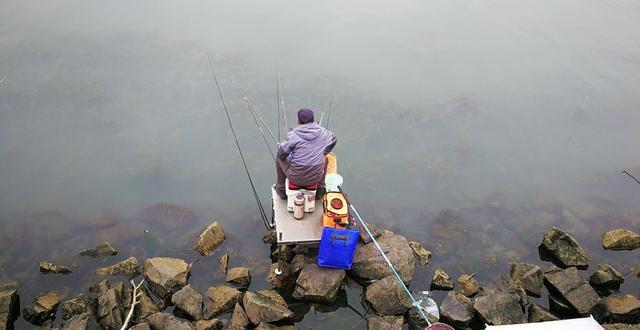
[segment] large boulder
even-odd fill
[[[152,330],[195,330],[195,328],[189,321],[182,320],[170,314],[166,313],[155,313],[146,318],[147,323],[149,324]]]
[[[139,295],[140,293],[139,303],[135,306],[133,318],[136,322],[141,322],[147,317],[153,314],[160,312],[165,308],[163,302],[157,303],[152,299],[144,286],[142,286],[138,291]]]
[[[611,266],[607,264],[599,264],[594,274],[590,277],[589,282],[593,287],[605,289],[617,290],[624,281],[623,275]]]
[[[345,271],[341,269],[335,269],[319,267],[317,264],[305,264],[298,277],[293,295],[294,299],[309,301],[328,302],[332,302],[336,299],[337,294],[346,275]]]
[[[69,274],[73,272],[69,269],[69,268],[62,265],[50,262],[47,262],[43,261],[39,263],[39,269],[41,273],[46,274],[50,273],[57,274]]]
[[[479,285],[473,274],[471,275],[463,274],[458,277],[457,281],[460,287],[460,293],[468,297],[472,297],[476,295],[479,291]]]
[[[421,243],[414,241],[410,242],[409,241],[409,245],[413,251],[416,258],[420,266],[427,266],[432,255],[432,253],[424,248]]]
[[[235,304],[231,318],[228,325],[228,330],[242,330],[246,329],[250,325],[250,321],[245,312],[243,307],[239,304]]]
[[[14,321],[17,319],[20,313],[19,308],[19,299],[16,287],[7,287],[0,290],[0,329],[12,329]]]
[[[558,266],[563,268],[572,267],[577,267],[581,269],[587,269],[589,261],[586,253],[580,244],[570,235],[555,227],[554,227],[545,234],[542,242],[539,247],[543,259],[551,261]]]
[[[218,222],[213,222],[199,235],[193,248],[194,250],[198,252],[203,256],[209,256],[213,254],[216,248],[217,248],[224,242],[225,238],[224,232]]]
[[[515,283],[521,285],[527,293],[533,296],[540,297],[542,293],[542,287],[544,280],[544,275],[541,269],[538,265],[534,264],[520,263],[515,263],[511,265],[511,273],[510,271],[511,278]]]
[[[476,298],[473,305],[474,308],[485,324],[495,325],[516,324],[525,322],[525,317],[518,296],[513,294],[499,292],[493,295],[484,295]]]
[[[440,308],[440,319],[446,323],[459,328],[466,328],[474,317],[475,313],[473,306],[473,301],[465,295],[457,292],[449,292],[443,301]]]
[[[96,274],[102,276],[117,275],[121,275],[131,279],[139,275],[139,267],[137,259],[134,257],[130,257],[126,259],[111,266],[100,268],[96,270]]]
[[[606,232],[603,236],[602,241],[603,248],[610,250],[632,250],[636,249],[640,247],[640,234],[624,229],[617,229]]]
[[[251,278],[250,269],[245,267],[236,267],[229,270],[226,275],[226,281],[240,288],[244,289],[248,288],[251,282]]]
[[[545,272],[545,284],[550,293],[559,295],[565,301],[576,311],[578,315],[583,316],[593,315],[596,317],[601,314],[595,309],[600,302],[600,298],[596,292],[582,276],[574,266],[565,270],[554,267]]]
[[[174,258],[154,257],[145,260],[143,267],[143,274],[152,291],[159,297],[164,300],[168,299],[172,294],[182,288],[187,284],[187,280],[190,274],[191,266],[181,259]]]
[[[64,323],[62,330],[102,330],[102,329],[96,320],[94,315],[91,313],[82,313],[72,316],[68,321]]]
[[[507,275],[500,275],[494,282],[490,283],[481,289],[479,295],[486,296],[491,296],[497,293],[505,293],[513,295],[517,297],[520,304],[523,308],[530,303],[526,292],[522,286],[516,283]]]
[[[382,279],[374,282],[366,288],[365,299],[375,310],[380,315],[403,315],[407,310],[413,306],[412,302],[397,279],[394,275],[390,275]]]
[[[61,305],[61,312],[63,320],[67,320],[71,318],[76,315],[88,313],[95,315],[97,312],[97,300],[93,298],[81,293],[75,298],[65,301]]]
[[[234,288],[224,285],[219,285],[221,286],[209,287],[204,297],[204,302],[205,306],[203,315],[205,319],[210,319],[218,315],[232,311],[236,303],[239,303],[242,299],[243,293]]]
[[[198,292],[191,287],[191,285],[187,285],[181,289],[173,294],[171,298],[171,302],[175,305],[176,309],[174,313],[178,312],[179,316],[185,316],[188,318],[195,320],[201,320],[203,317],[203,296]]]
[[[558,320],[559,318],[553,314],[547,309],[537,304],[530,304],[528,311],[528,322],[530,323],[550,321]]]
[[[115,329],[121,328],[124,322],[124,307],[121,299],[122,295],[118,292],[116,288],[111,288],[98,296],[98,306],[97,315],[100,325],[104,328],[109,327]]]
[[[620,296],[608,297],[604,299],[603,303],[610,315],[612,322],[619,323],[628,323],[633,324],[640,323],[640,299],[632,295]]]
[[[46,291],[35,298],[32,303],[24,308],[22,312],[24,319],[35,325],[39,325],[52,318],[56,311],[63,297],[62,294],[56,291]]]
[[[404,236],[398,235],[386,230],[377,240],[380,246],[387,256],[405,283],[410,282],[415,272],[415,259],[413,255],[413,251]],[[358,244],[354,255],[351,273],[357,277],[367,280],[378,280],[392,274],[391,270],[374,243],[369,243],[365,244]]]
[[[92,248],[81,251],[79,254],[84,256],[97,257],[101,258],[110,256],[115,255],[118,253],[116,249],[107,241],[104,241],[96,246],[95,248]]]
[[[372,316],[367,319],[367,330],[398,330],[402,329],[402,326],[404,322],[404,318],[401,316]]]
[[[246,292],[243,299],[243,305],[248,318],[252,324],[257,325],[263,322],[273,322],[290,319],[294,317],[294,313],[286,307],[268,297],[258,293],[252,292]]]
[[[437,268],[434,273],[431,283],[431,289],[434,290],[447,290],[445,291],[453,290],[454,284],[449,275],[441,268]]]

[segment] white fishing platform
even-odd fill
[[[323,222],[322,224],[323,209],[321,201],[316,201],[316,206],[314,212],[304,214],[304,218],[300,220],[295,219],[292,212],[287,211],[287,201],[281,199],[273,186],[271,187],[273,206],[273,213],[272,226],[275,226],[278,244],[318,244],[322,236]]]

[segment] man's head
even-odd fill
[[[305,124],[310,123],[314,121],[314,114],[312,110],[307,108],[300,108],[297,113],[298,123],[301,124]]]

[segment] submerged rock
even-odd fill
[[[144,208],[138,215],[138,219],[142,222],[166,232],[173,232],[192,225],[196,222],[196,219],[194,211],[188,208],[165,202],[161,202]]]
[[[410,244],[409,245],[413,251],[415,256],[417,258],[418,264],[421,266],[427,266],[432,255],[432,253],[424,248],[421,243],[413,241],[408,243]]]
[[[545,234],[542,242],[539,247],[541,253],[541,257],[546,257],[545,254],[549,255],[551,259],[557,266],[565,268],[570,267],[577,267],[583,269],[587,269],[589,261],[586,253],[582,247],[573,237],[557,228],[555,226]]]
[[[580,316],[584,316],[593,315],[597,318],[598,313],[595,309],[600,302],[600,298],[595,291],[581,275],[575,266],[564,270],[555,267],[545,272],[545,282],[549,291],[557,293],[572,307],[573,307]]]
[[[225,285],[220,285],[215,287],[210,287],[207,291],[204,297],[204,302],[205,306],[204,313],[204,319],[210,319],[218,315],[232,311],[236,303],[239,303],[242,299],[243,293],[236,289]]]
[[[319,267],[317,264],[306,264],[303,268],[296,282],[296,286],[292,296],[296,299],[308,301],[327,302],[332,302],[336,299],[337,294],[346,275],[345,271],[341,269],[335,269]]]
[[[97,313],[97,299],[89,297],[81,293],[77,297],[63,302],[61,306],[62,319],[67,320],[71,318],[76,315],[87,313],[94,315]]]
[[[122,327],[124,320],[124,307],[121,298],[121,294],[115,290],[117,288],[111,288],[98,296],[98,305],[97,316],[100,324],[103,328],[110,327],[114,329],[119,329]]]
[[[273,322],[290,319],[294,317],[294,313],[284,306],[266,296],[253,292],[248,292],[244,294],[243,303],[246,315],[252,324],[257,325],[263,322]]]
[[[62,328],[62,330],[102,330],[102,329],[96,320],[94,315],[91,313],[82,313],[73,316],[66,322]]]
[[[195,327],[190,323],[188,321],[182,320],[170,314],[166,313],[156,313],[149,316],[146,320],[150,326],[154,330],[195,330]]]
[[[159,297],[164,300],[169,298],[171,294],[179,290],[187,284],[187,280],[190,274],[191,266],[181,259],[172,258],[154,257],[145,260],[143,267],[143,274],[152,291]]]
[[[226,275],[226,281],[239,287],[244,289],[248,288],[251,282],[251,276],[249,268],[241,267],[237,267],[229,270]]]
[[[0,329],[13,329],[13,325],[14,321],[18,318],[20,313],[18,293],[16,287],[8,287],[0,289]]]
[[[490,296],[481,296],[476,298],[473,306],[479,315],[486,324],[495,325],[516,324],[525,322],[524,314],[518,296],[513,294],[499,292]]]
[[[379,237],[378,242],[381,247],[405,283],[410,282],[415,272],[415,260],[413,252],[404,236],[394,234],[387,231]],[[367,280],[378,280],[392,274],[392,272],[377,248],[372,242],[365,244],[358,244],[354,255],[351,273],[357,277]]]
[[[62,294],[56,291],[46,291],[35,298],[32,303],[24,308],[22,312],[24,319],[35,325],[39,325],[52,318],[55,313],[62,298]]]
[[[431,284],[431,290],[453,290],[454,284],[448,274],[441,268],[437,268],[433,276]]]
[[[474,317],[475,313],[473,306],[473,301],[465,295],[457,292],[449,292],[443,301],[440,308],[440,317],[443,322],[458,328],[466,328]]]
[[[479,285],[477,281],[474,277],[475,273],[471,275],[463,274],[458,277],[457,281],[460,286],[460,293],[468,297],[472,297],[476,295],[479,291]]]
[[[41,273],[46,274],[50,273],[59,274],[69,274],[73,272],[68,268],[64,266],[55,263],[47,262],[43,262],[45,261],[41,262],[40,261],[39,268]]]
[[[547,309],[539,305],[534,303],[529,306],[528,313],[528,323],[541,322],[558,320],[559,318],[553,314]]]
[[[604,249],[611,250],[632,250],[636,249],[640,247],[640,234],[624,229],[616,229],[606,232],[603,236],[602,241],[602,245]]]
[[[246,329],[250,325],[250,321],[245,312],[243,307],[240,304],[236,303],[233,311],[232,316],[229,322],[228,329],[231,330],[242,330]]]
[[[199,235],[193,249],[198,252],[203,256],[208,256],[212,255],[216,248],[217,248],[223,243],[226,238],[224,232],[218,222],[213,222]]]
[[[191,287],[191,285],[186,285],[171,296],[171,302],[175,305],[177,310],[180,311],[180,315],[185,315],[189,318],[195,320],[201,320],[203,317],[203,296],[198,292]]]
[[[94,248],[84,250],[79,253],[80,255],[94,257],[106,257],[114,255],[115,255],[119,252],[107,241],[105,241],[99,244]]]
[[[599,264],[596,270],[589,280],[589,283],[594,287],[605,289],[618,289],[624,281],[623,275],[616,270],[611,266],[607,264]]]
[[[412,302],[397,279],[394,275],[390,275],[382,279],[374,282],[366,288],[365,297],[366,301],[371,304],[371,305],[379,315],[403,315],[407,310],[413,306]]]
[[[610,315],[612,322],[629,323],[640,323],[640,299],[632,295],[623,295],[625,296],[609,297],[604,299],[603,303]]]
[[[225,254],[221,256],[219,260],[219,264],[221,272],[226,275],[228,266],[229,259],[229,255],[227,254]]]
[[[111,266],[107,267],[100,268],[96,270],[96,274],[102,276],[117,275],[121,275],[127,277],[128,279],[132,279],[140,274],[139,269],[138,260],[134,257],[129,257],[129,258],[115,264]]]
[[[401,316],[372,316],[367,319],[367,330],[398,330],[402,329],[402,326],[404,322],[404,318]]]
[[[542,287],[544,279],[544,275],[541,269],[538,265],[534,264],[520,263],[516,263],[511,265],[511,273],[510,271],[511,278],[515,283],[521,285],[527,293],[533,296],[540,297],[542,293]]]

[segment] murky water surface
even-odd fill
[[[551,264],[539,260],[537,248],[545,231],[554,225],[566,230],[585,246],[591,261],[588,277],[598,263],[609,263],[622,272],[640,264],[639,251],[605,252],[600,246],[601,233],[619,227],[640,231],[640,185],[620,171],[640,177],[639,139],[640,107],[640,3],[633,1],[351,1],[200,1],[188,3],[164,1],[51,1],[0,1],[0,275],[20,281],[23,306],[44,289],[59,289],[73,297],[98,279],[92,270],[134,256],[140,260],[152,256],[176,256],[191,261],[198,257],[191,249],[195,235],[214,218],[220,221],[229,237],[216,255],[195,262],[190,282],[201,291],[224,280],[217,266],[218,255],[230,253],[230,266],[251,266],[254,278],[251,289],[268,288],[269,248],[260,241],[264,231],[211,78],[205,52],[212,56],[263,203],[268,206],[268,188],[275,176],[272,161],[241,100],[247,95],[274,130],[276,126],[275,70],[278,65],[291,123],[296,108],[304,106],[322,112],[333,89],[334,97],[329,126],[338,136],[338,168],[353,201],[367,220],[420,241],[435,254],[429,267],[419,269],[411,287],[425,290],[436,266],[441,266],[453,276],[474,272],[483,284],[507,272],[511,262],[535,262],[547,267]],[[297,325],[301,328],[366,328],[366,323],[346,304],[363,313],[358,285],[348,285],[342,301],[334,306],[314,305]],[[109,240],[121,251],[116,257],[96,261],[76,254],[102,241]],[[72,267],[73,275],[39,275],[38,262],[46,259]],[[628,275],[620,291],[638,294],[640,282]],[[153,210],[175,215],[170,219],[148,219]],[[31,327],[21,318],[17,328]]]

